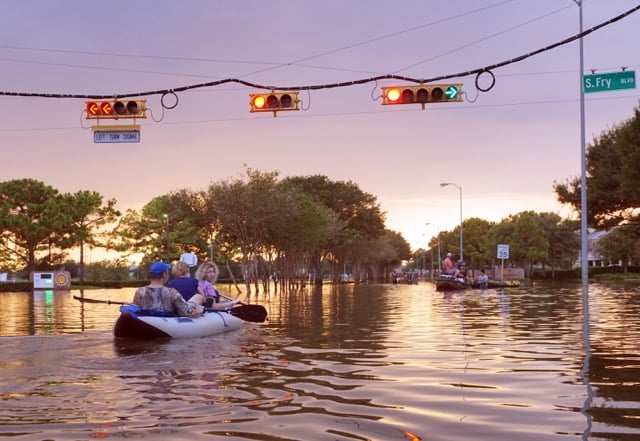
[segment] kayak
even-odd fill
[[[519,287],[521,283],[517,280],[509,280],[505,281],[493,280],[491,279],[483,282],[476,281],[475,279],[472,283],[472,287],[475,288],[485,289],[488,288],[515,287]]]
[[[445,291],[462,290],[470,288],[470,285],[463,281],[453,278],[452,276],[442,275],[436,279],[436,291]]]
[[[241,328],[245,322],[241,319],[225,311],[208,311],[200,317],[196,318],[182,317],[171,314],[166,314],[155,311],[143,311],[137,306],[128,304],[120,306],[120,314],[113,326],[113,330],[115,338],[146,339],[195,338],[215,335]]]

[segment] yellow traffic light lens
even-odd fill
[[[258,96],[255,96],[253,100],[253,104],[255,108],[260,109],[264,108],[265,104],[265,100],[264,96],[260,96],[262,95]]]
[[[400,96],[400,90],[396,88],[392,88],[387,91],[387,100],[394,103],[399,101]]]

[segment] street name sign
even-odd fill
[[[623,71],[619,72],[600,74],[583,75],[583,89],[585,93],[595,92],[610,91],[636,88],[635,71]]]

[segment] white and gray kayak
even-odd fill
[[[115,338],[142,339],[196,338],[209,336],[226,332],[241,328],[245,321],[226,311],[210,311],[197,318],[182,317],[160,313],[153,311],[142,311],[137,305],[122,305],[120,309],[120,315],[114,324],[113,330]]]

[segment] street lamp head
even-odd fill
[[[441,188],[442,187],[450,185],[450,183],[440,183]]]

